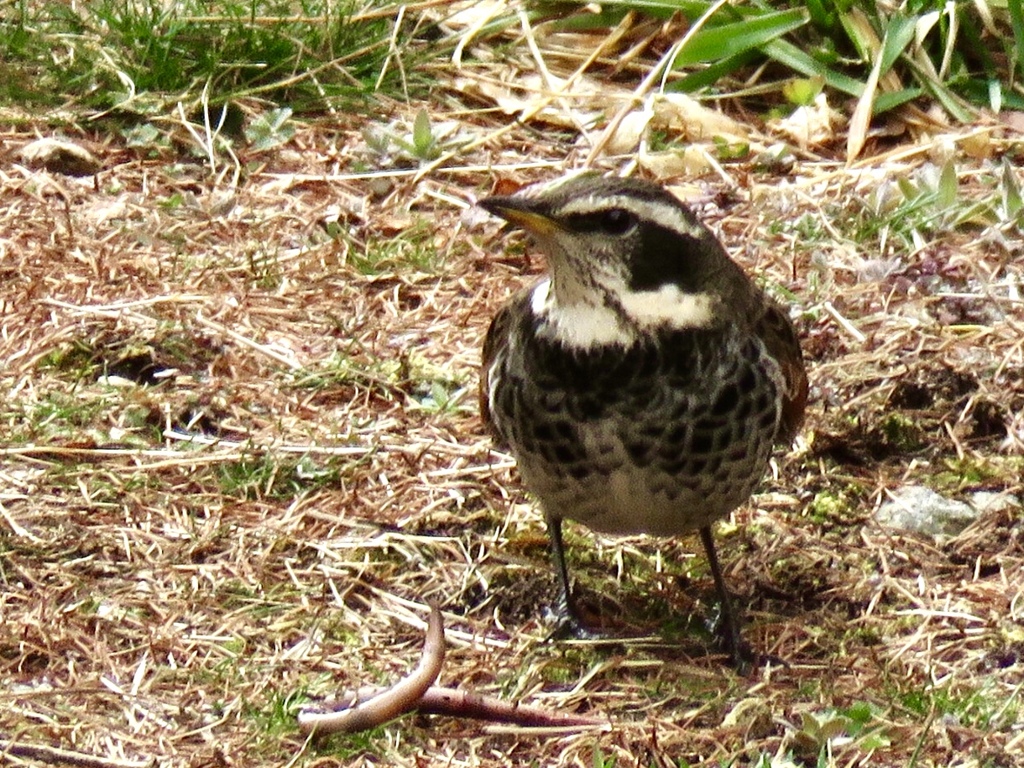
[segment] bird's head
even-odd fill
[[[532,186],[512,196],[498,196],[481,199],[480,206],[529,233],[548,258],[552,282],[535,311],[559,313],[564,325],[572,312],[595,328],[576,333],[578,346],[610,340],[627,342],[658,327],[678,330],[710,327],[720,322],[720,305],[740,301],[750,291],[749,279],[728,256],[712,232],[672,194],[660,186],[642,180],[580,175],[541,186]]]

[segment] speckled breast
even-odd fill
[[[734,329],[664,333],[647,343],[573,351],[538,337],[524,322],[495,361],[490,376],[490,405],[495,426],[517,459],[526,488],[536,495],[548,517],[574,519],[602,532],[671,535],[703,526],[724,516],[748,498],[764,472],[779,429],[782,373],[757,337]]]

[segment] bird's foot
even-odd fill
[[[749,673],[752,667],[758,665],[759,657],[742,637],[731,605],[719,605],[718,613],[708,621],[709,628],[716,637],[716,645],[729,656],[732,663],[739,674],[744,676]]]
[[[574,601],[561,600],[549,609],[549,614],[554,623],[554,627],[547,637],[546,641],[575,640],[598,640],[606,637],[606,633],[582,617]]]
[[[715,636],[717,645],[721,651],[728,655],[733,666],[741,676],[746,676],[755,668],[768,664],[781,667],[789,667],[788,662],[774,655],[758,653],[752,646],[743,639],[736,624],[725,613],[720,613],[708,622],[709,628]]]

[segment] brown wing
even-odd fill
[[[490,387],[489,374],[499,349],[508,344],[515,304],[518,303],[518,297],[500,309],[490,323],[483,345],[479,389],[478,394],[480,415],[485,427],[491,435],[499,448],[503,446],[503,441],[494,422],[489,405],[489,393]]]
[[[808,394],[808,381],[802,353],[794,328],[788,316],[782,308],[773,302],[769,302],[765,313],[757,324],[756,332],[782,369],[785,385],[783,396],[781,423],[778,438],[778,443],[790,443],[794,439],[803,420]]]

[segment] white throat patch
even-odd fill
[[[627,292],[619,297],[626,314],[640,326],[649,327],[665,326],[675,330],[698,328],[708,326],[712,319],[712,298],[710,294],[704,293],[691,294],[682,292],[675,284],[665,284],[655,290]]]
[[[541,333],[550,336],[571,348],[586,349],[598,346],[617,345],[627,346],[635,340],[635,333],[624,325],[613,310],[603,305],[579,304],[564,306],[557,304],[552,296],[550,279],[545,279],[534,288],[531,294],[531,307],[535,315],[546,323],[546,327],[542,326]]]
[[[677,330],[706,327],[712,320],[712,297],[708,294],[686,294],[674,285],[664,285],[653,291],[625,291],[617,297],[625,314],[625,318],[606,305],[580,304],[565,306],[558,305],[552,296],[550,279],[545,279],[534,288],[531,294],[531,307],[535,315],[547,324],[541,328],[541,333],[550,336],[571,348],[580,349],[614,345],[627,346],[635,342],[641,333],[662,327]]]

